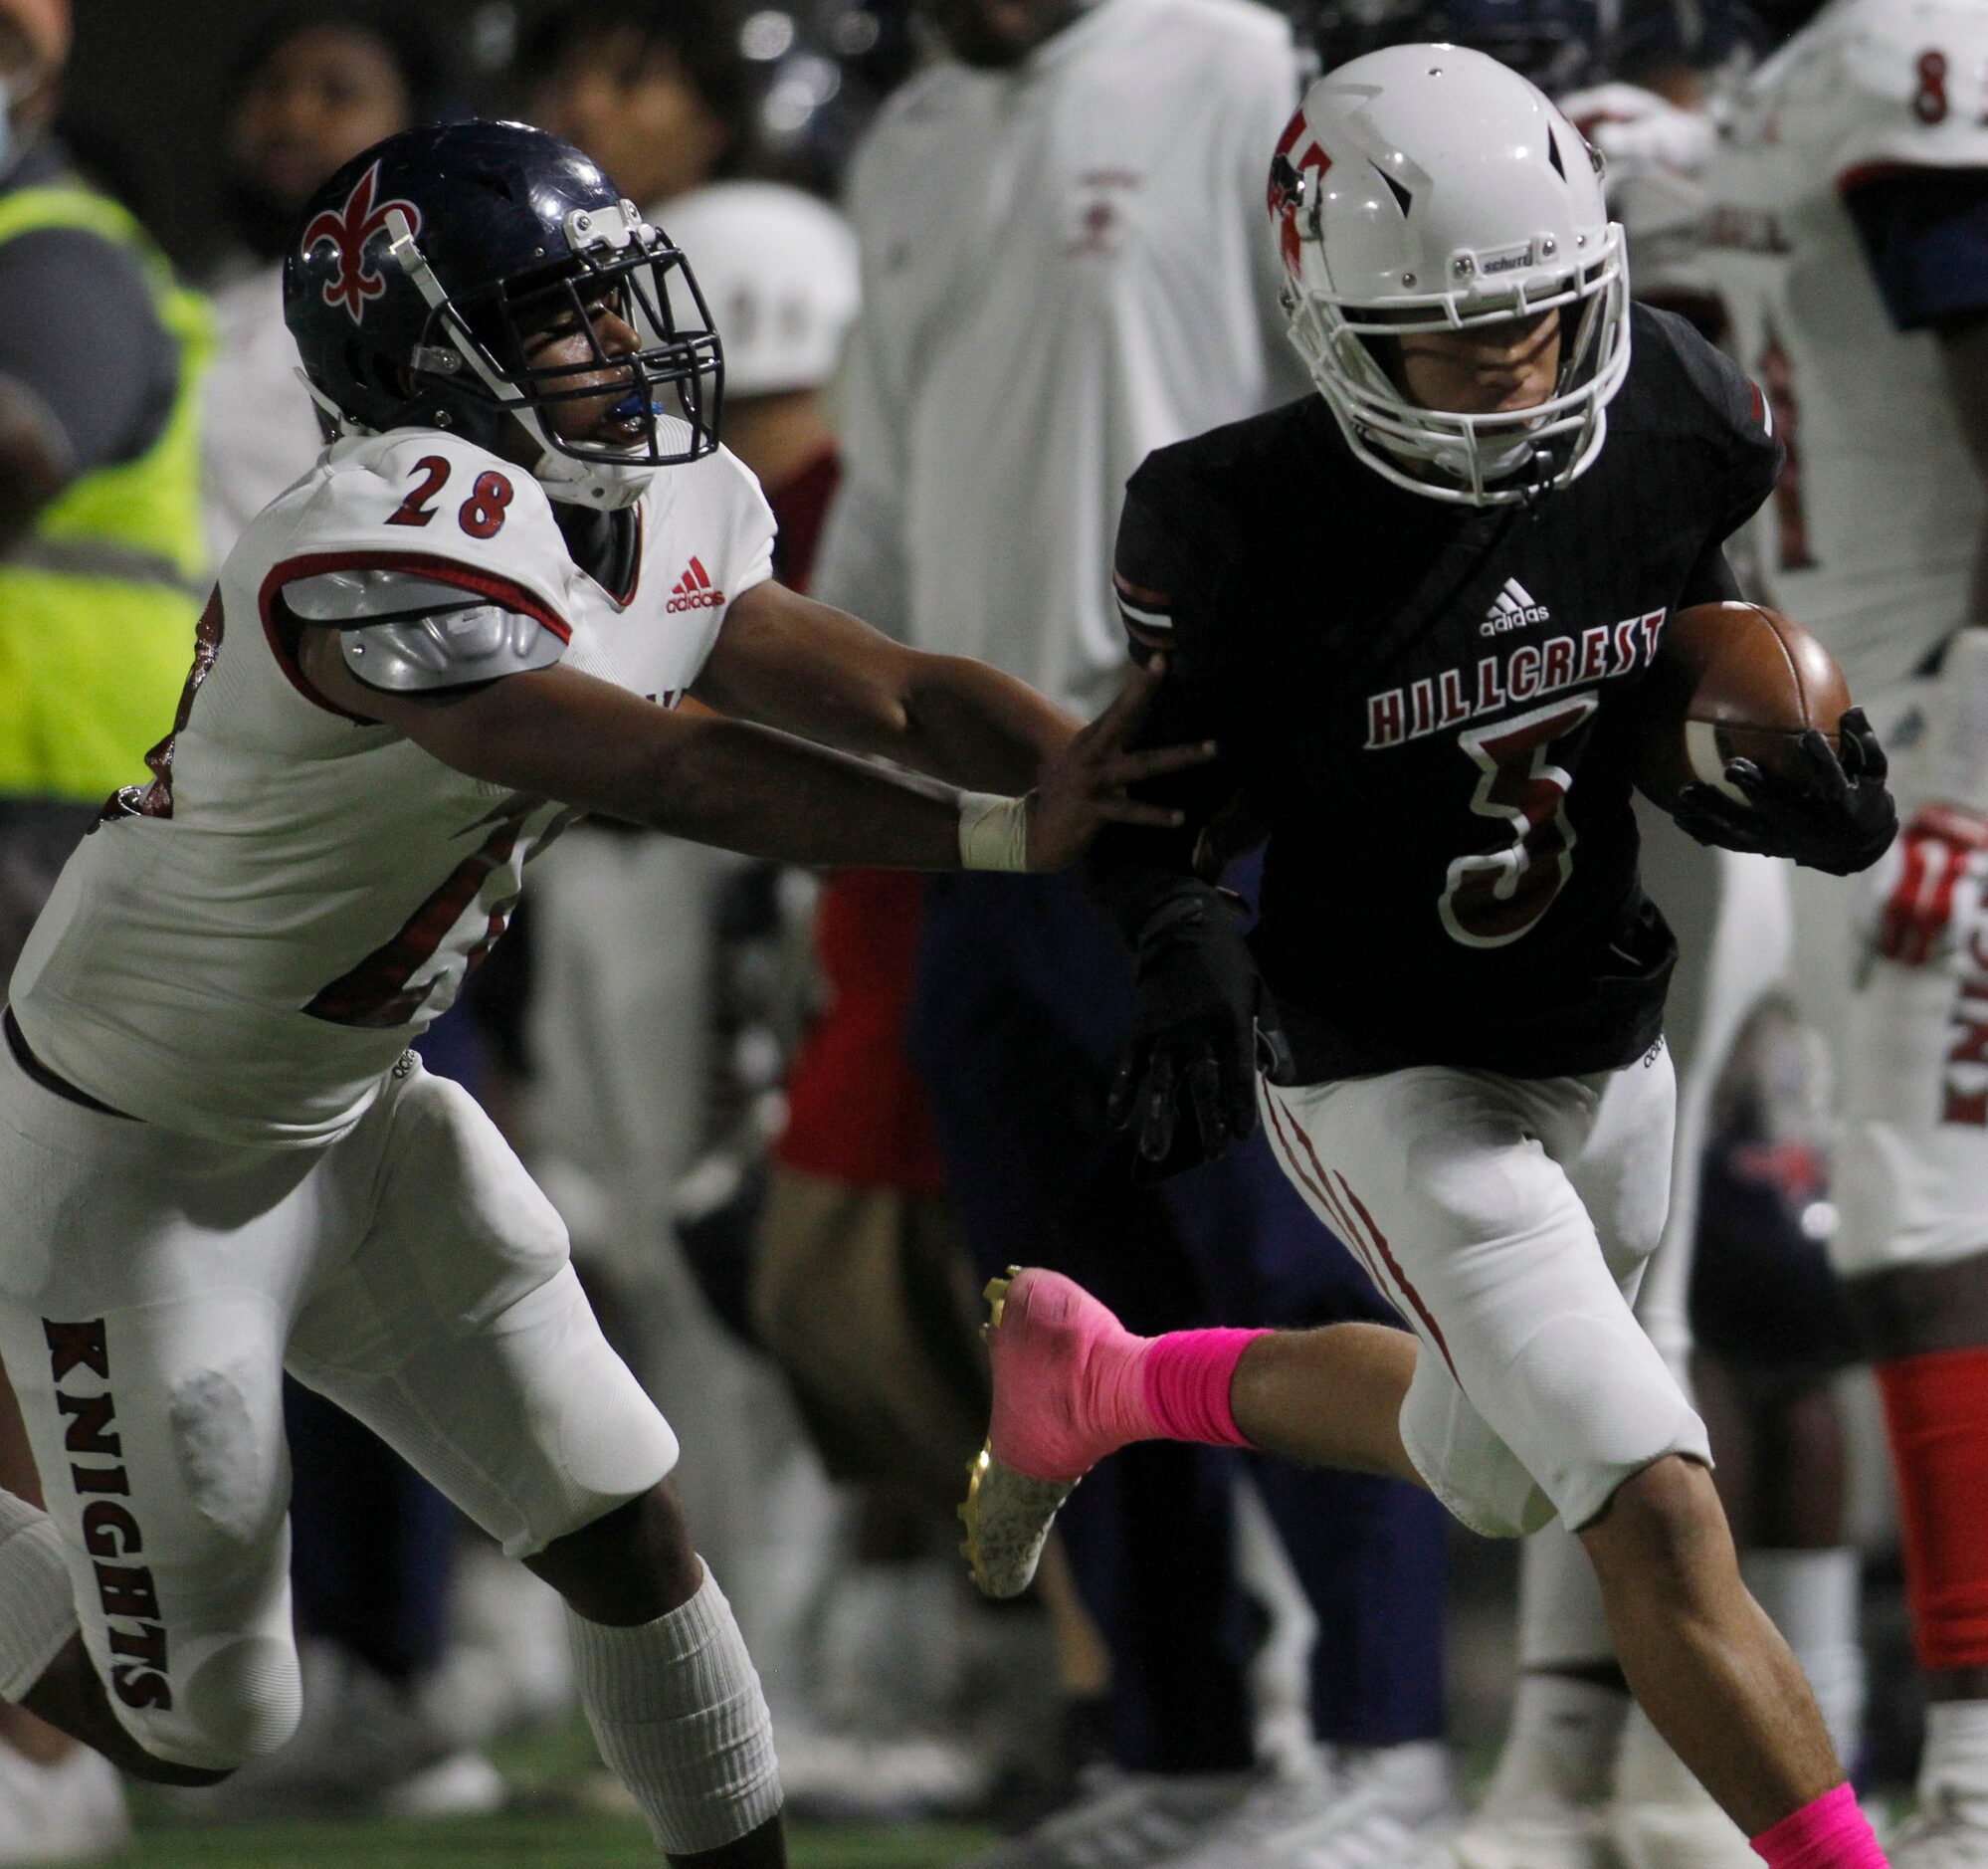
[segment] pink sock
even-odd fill
[[[1849,1784],[1843,1784],[1810,1803],[1751,1841],[1753,1849],[1773,1869],[1888,1869],[1888,1861]]]
[[[1151,1340],[1143,1363],[1143,1400],[1155,1437],[1223,1446],[1251,1445],[1236,1424],[1229,1395],[1237,1366],[1246,1348],[1268,1332],[1243,1329],[1209,1329],[1173,1333]]]

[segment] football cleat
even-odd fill
[[[1759,1859],[1738,1827],[1707,1797],[1700,1802],[1617,1802],[1610,1816],[1610,1835],[1624,1869],[1755,1869]]]
[[[1988,1799],[1957,1794],[1947,1787],[1936,1787],[1923,1798],[1918,1812],[1904,1823],[1887,1846],[1891,1869],[1988,1869]]]
[[[1091,1466],[1130,1438],[1107,1424],[1096,1402],[1136,1370],[1140,1344],[1107,1308],[1063,1275],[1037,1268],[1012,1268],[985,1288],[991,1318],[985,1328],[993,1373],[993,1403],[987,1440],[970,1471],[968,1493],[959,1513],[967,1535],[960,1549],[982,1593],[999,1598],[1017,1596],[1031,1583],[1056,1513]]]
[[[1311,1779],[1266,1780],[1189,1853],[1176,1859],[1171,1869],[1401,1869],[1455,1830],[1463,1819],[1447,1750],[1439,1743],[1415,1742],[1382,1748],[1341,1750],[1330,1770]]]
[[[1129,1774],[1093,1768],[1077,1800],[1017,1835],[1000,1839],[986,1849],[953,1864],[951,1869],[1142,1869],[1181,1857],[1246,1794],[1252,1781],[1247,1773]]]
[[[1617,1869],[1618,1860],[1609,1842],[1602,1812],[1568,1807],[1563,1810],[1497,1814],[1482,1812],[1454,1836],[1416,1862],[1416,1869]]]

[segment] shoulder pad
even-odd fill
[[[345,664],[368,686],[391,692],[416,692],[468,685],[556,664],[564,652],[565,640],[537,616],[520,613],[483,595],[428,576],[396,570],[351,568],[322,572],[285,585],[284,601],[298,619],[338,629]]]
[[[538,620],[481,603],[420,617],[404,618],[340,631],[340,647],[347,667],[368,686],[392,692],[418,692],[459,687],[552,666],[559,661],[567,646]]]
[[[1977,0],[1837,0],[1762,67],[1734,104],[1733,141],[1756,172],[1747,205],[1780,206],[1846,188],[1870,172],[1895,168],[1988,168],[1988,128],[1981,105],[1988,95],[1988,9]]]

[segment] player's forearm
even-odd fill
[[[914,769],[967,788],[1019,794],[1035,784],[1042,762],[1067,744],[1084,724],[1024,684],[983,663],[962,657],[921,656],[905,690],[901,739],[895,748],[878,748]]]
[[[934,871],[960,867],[959,797],[950,787],[892,772],[774,730],[720,719],[684,724],[687,730],[668,757],[637,767],[588,803],[590,808],[696,841],[774,861],[824,868],[859,866]]]

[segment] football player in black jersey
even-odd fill
[[[1738,594],[1721,545],[1772,490],[1780,456],[1759,394],[1681,319],[1633,305],[1591,150],[1539,92],[1491,59],[1451,46],[1406,46],[1360,58],[1315,85],[1276,152],[1269,196],[1293,337],[1321,394],[1152,455],[1128,488],[1115,581],[1135,660],[1167,671],[1152,735],[1218,740],[1221,760],[1168,783],[1186,830],[1109,834],[1092,855],[1094,895],[1138,952],[1138,1017],[1114,1102],[1155,1174],[1203,1160],[1266,1119],[1283,1165],[1320,1219],[1356,1249],[1414,1336],[1354,1324],[1306,1334],[1188,1333],[1139,1340],[1067,1278],[1033,1270],[996,1284],[994,1422],[967,1507],[970,1552],[984,1588],[1019,1589],[1059,1499],[1101,1455],[1134,1438],[1212,1439],[1420,1481],[1479,1532],[1518,1536],[1560,1516],[1594,1560],[1627,1679],[1655,1724],[1769,1863],[1848,1869],[1883,1863],[1792,1655],[1741,1585],[1699,1418],[1630,1310],[1668,1204],[1675,1089],[1661,1021],[1676,942],[1639,884],[1630,770],[1635,697],[1676,610]],[[1841,723],[1842,757],[1809,735],[1812,783],[1798,788],[1734,761],[1723,789],[1687,787],[1675,815],[1696,837],[1849,873],[1877,860],[1896,827],[1882,750],[1855,710]],[[1240,827],[1267,838],[1260,922],[1251,938],[1206,877]]]

